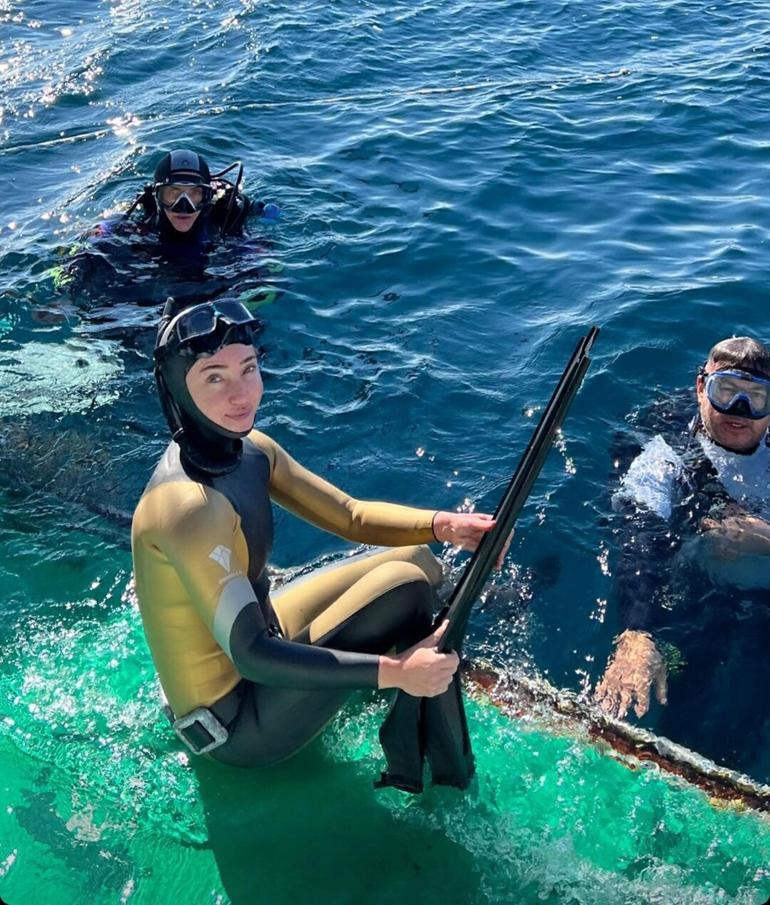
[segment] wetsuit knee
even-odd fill
[[[373,640],[382,635],[391,638],[400,625],[405,629],[412,624],[422,626],[430,623],[434,599],[433,590],[423,569],[414,562],[393,560],[379,564],[353,585],[332,604],[310,622],[300,640],[328,647],[332,634],[336,638],[341,634],[351,644]],[[395,641],[377,652],[382,653],[394,647]],[[346,647],[353,651],[357,647]]]
[[[425,637],[431,628],[435,594],[423,568],[412,562],[390,561],[378,566],[356,584],[333,605],[311,622],[295,640],[322,646],[334,646],[341,649],[384,654],[391,649],[403,650]]]
[[[408,548],[408,556],[404,558],[408,562],[412,562],[422,570],[432,586],[437,586],[441,583],[443,576],[443,569],[441,563],[427,545],[419,545]]]

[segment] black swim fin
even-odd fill
[[[398,691],[394,699],[388,714],[379,731],[380,742],[387,761],[387,769],[375,783],[375,788],[394,787],[417,795],[423,791],[423,770],[425,754],[423,714],[423,703],[425,699],[411,696],[403,691]]]
[[[378,735],[389,767],[375,784],[375,788],[392,787],[415,794],[423,792],[424,763],[427,758],[433,784],[466,789],[470,783],[475,771],[474,761],[464,708],[463,696],[458,671],[447,691],[433,698],[415,698],[402,691],[398,692]]]
[[[465,713],[459,670],[455,674],[449,689],[440,696],[423,699],[423,726],[426,756],[431,770],[432,782],[436,785],[447,785],[465,790],[469,785],[475,772],[475,765]]]

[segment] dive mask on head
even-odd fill
[[[155,351],[156,360],[160,360],[170,353],[194,358],[202,354],[213,354],[223,346],[240,342],[248,345],[252,344],[253,338],[259,327],[259,322],[244,304],[234,300],[222,300],[214,302],[207,302],[184,309],[175,316],[161,329]]]
[[[249,432],[233,432],[209,420],[194,403],[187,385],[187,373],[200,355],[214,355],[224,346],[241,344],[251,346],[260,326],[259,322],[242,302],[224,300],[215,302],[208,302],[185,309],[169,319],[168,314],[161,323],[155,348],[155,375],[162,406],[173,437],[177,439],[191,427],[209,434],[232,438],[242,436]]]
[[[756,420],[770,416],[770,380],[744,371],[736,370],[720,370],[704,376],[705,384],[705,391],[712,408],[721,413]]]

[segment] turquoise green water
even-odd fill
[[[315,748],[280,770],[251,774],[189,767],[158,716],[150,662],[132,603],[124,512],[130,512],[166,440],[149,373],[150,329],[165,293],[204,291],[169,270],[143,263],[73,299],[56,290],[66,252],[105,209],[132,199],[162,151],[183,141],[201,149],[217,167],[242,157],[250,194],[280,203],[284,216],[260,238],[282,267],[282,298],[264,309],[266,396],[259,424],[306,464],[361,497],[391,497],[421,505],[492,507],[576,338],[593,321],[603,326],[592,369],[520,525],[508,565],[472,623],[469,651],[502,667],[525,665],[572,689],[595,682],[616,628],[611,596],[612,549],[601,526],[608,510],[609,438],[653,391],[687,388],[709,345],[732,332],[770,337],[766,300],[770,204],[767,189],[770,29],[763,0],[675,0],[352,3],[167,0],[0,0],[0,506],[0,894],[10,905],[91,902],[389,902],[394,898],[461,903],[763,903],[770,895],[768,827],[756,816],[713,809],[701,794],[645,768],[633,772],[582,743],[474,704],[470,718],[481,770],[470,796],[431,792],[419,801],[371,791],[378,769],[375,702],[349,710]],[[292,570],[343,548],[342,543],[278,514],[274,563]],[[202,279],[209,294],[246,290],[258,261],[224,250],[211,258]],[[43,322],[35,313],[48,306],[66,310],[65,323]],[[460,560],[443,553],[455,575]]]
[[[320,742],[285,766],[264,772],[230,770],[207,762],[194,769],[172,740],[159,710],[154,676],[129,588],[129,558],[104,546],[101,556],[78,561],[78,552],[94,551],[91,535],[72,533],[64,553],[68,567],[54,562],[2,576],[2,591],[12,586],[21,599],[48,598],[36,615],[20,612],[18,625],[5,628],[16,640],[0,666],[0,695],[6,703],[0,728],[0,788],[5,806],[0,814],[0,893],[9,902],[172,902],[182,894],[187,902],[384,903],[416,895],[428,903],[756,903],[770,879],[770,824],[756,815],[714,808],[704,795],[647,767],[632,770],[573,737],[554,737],[531,721],[513,722],[490,704],[472,703],[470,717],[480,774],[468,796],[436,788],[420,798],[373,792],[371,784],[382,764],[375,736],[383,705],[362,696],[344,712]]]

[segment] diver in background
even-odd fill
[[[725,339],[714,346],[696,380],[698,413],[687,438],[654,437],[630,466],[612,503],[624,521],[620,531],[620,554],[613,585],[622,630],[612,658],[595,692],[604,711],[623,719],[631,708],[641,718],[648,712],[651,690],[665,707],[655,730],[715,760],[752,773],[756,779],[770,780],[770,757],[765,753],[770,736],[770,709],[767,702],[770,672],[767,644],[770,633],[770,468],[770,349],[751,337]]]
[[[206,245],[218,238],[243,235],[247,218],[250,214],[275,218],[277,214],[277,206],[251,201],[241,190],[243,167],[239,161],[212,176],[206,160],[194,151],[178,149],[169,152],[162,157],[155,169],[153,183],[146,185],[124,216],[117,223],[119,229],[133,229],[142,234],[155,234],[161,244]],[[112,224],[108,221],[97,228],[96,235],[111,234]],[[236,167],[238,171],[234,183],[224,177]],[[137,210],[141,210],[141,216],[138,220],[132,216]]]
[[[434,587],[440,582],[442,568],[425,544],[440,541],[473,550],[495,521],[488,515],[424,510],[387,503],[356,500],[301,466],[273,440],[252,428],[263,390],[253,343],[257,322],[240,303],[218,302],[193,306],[162,320],[155,356],[158,393],[173,438],[134,512],[132,543],[136,590],[147,640],[170,708],[175,731],[190,750],[236,766],[268,766],[288,758],[313,739],[344,703],[351,689],[395,688],[400,690],[381,731],[381,740],[398,750],[413,743],[425,746],[434,782],[466,787],[474,773],[454,654],[440,654],[434,649],[441,632],[433,632]],[[266,567],[273,536],[272,500],[319,527],[352,541],[398,548],[353,557],[272,593]],[[387,771],[379,783],[415,792],[422,790],[422,781]],[[417,738],[423,701],[427,714],[424,740]]]
[[[248,221],[273,222],[281,215],[276,204],[252,200],[242,191],[243,167],[239,160],[213,175],[205,158],[193,150],[175,149],[163,155],[155,169],[153,181],[145,186],[125,213],[106,217],[77,244],[65,264],[52,269],[54,288],[67,294],[79,312],[87,311],[91,322],[96,316],[93,309],[110,309],[122,303],[138,306],[159,306],[170,295],[187,304],[226,294],[237,297],[252,309],[275,301],[278,291],[276,279],[282,268],[279,262],[269,259],[270,243],[263,237],[248,237]],[[210,254],[220,248],[243,265],[228,275],[225,261],[218,260],[215,273],[207,270]],[[57,322],[67,318],[62,309],[40,309],[33,316],[40,321]],[[234,180],[227,178],[232,170],[237,170]],[[107,313],[106,320],[112,322],[115,315]]]

